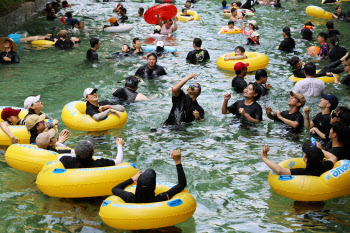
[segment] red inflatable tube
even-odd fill
[[[144,17],[145,21],[149,24],[158,24],[157,14],[158,16],[159,14],[161,21],[166,21],[164,20],[170,19],[176,16],[177,12],[177,8],[173,5],[169,4],[159,4],[161,5],[157,5],[150,8],[145,12]]]

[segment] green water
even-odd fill
[[[124,161],[135,163],[140,169],[153,168],[157,171],[158,181],[176,182],[176,169],[169,155],[171,150],[180,148],[183,152],[183,162],[188,184],[187,188],[196,199],[198,206],[193,217],[173,228],[168,228],[167,232],[288,232],[296,231],[311,232],[346,232],[350,230],[350,197],[336,198],[317,205],[300,204],[278,195],[271,190],[267,181],[269,169],[260,159],[261,145],[268,143],[271,149],[270,158],[276,162],[300,156],[302,143],[309,137],[306,130],[297,139],[288,139],[281,134],[281,127],[264,116],[264,121],[257,126],[255,130],[247,131],[231,123],[233,116],[220,114],[224,93],[229,92],[234,73],[220,70],[216,67],[216,59],[222,54],[233,51],[234,47],[247,43],[243,35],[217,35],[218,30],[227,23],[218,9],[222,1],[201,0],[194,7],[201,15],[200,22],[180,23],[173,39],[167,40],[164,44],[176,46],[181,55],[166,57],[158,62],[167,69],[168,75],[156,80],[146,81],[138,90],[147,96],[159,94],[155,100],[126,106],[130,118],[123,128],[95,134],[97,141],[96,154],[116,157],[115,139],[120,136],[126,140]],[[45,113],[59,120],[63,106],[70,101],[82,100],[82,91],[88,87],[98,87],[101,100],[111,97],[112,89],[125,85],[121,81],[127,76],[133,74],[139,66],[145,64],[145,60],[133,58],[118,62],[102,59],[119,50],[124,43],[131,45],[132,38],[139,36],[145,45],[154,42],[145,36],[154,28],[135,17],[139,6],[146,8],[154,3],[141,3],[125,2],[129,16],[135,28],[128,34],[114,34],[92,31],[87,35],[81,37],[82,43],[73,50],[65,51],[50,49],[38,50],[27,44],[22,44],[20,65],[0,66],[1,105],[22,106],[26,96],[41,94]],[[0,151],[0,213],[1,219],[0,232],[122,232],[106,226],[97,215],[103,198],[92,200],[79,200],[52,198],[42,194],[35,185],[35,176],[11,168],[5,163],[4,151]],[[325,24],[327,20],[309,17],[303,12],[308,5],[320,5],[319,1],[282,1],[283,9],[275,9],[257,5],[254,18],[260,27],[261,45],[257,47],[246,47],[247,51],[263,52],[271,59],[268,66],[269,80],[273,87],[268,96],[260,99],[259,103],[263,106],[269,105],[274,109],[287,110],[288,93],[294,85],[288,79],[291,71],[285,60],[295,54],[305,61],[314,60],[306,54],[307,47],[318,44],[315,40],[310,42],[301,41],[299,33],[293,33],[297,46],[293,55],[274,50],[282,39],[281,31],[283,27],[300,28],[306,21],[311,21],[316,25],[314,35],[326,29]],[[171,108],[171,86],[191,72],[198,73],[198,81],[202,86],[202,93],[198,99],[206,113],[204,122],[195,123],[184,132],[159,131],[151,132],[150,128],[158,128],[166,119]],[[96,3],[92,0],[71,1],[76,4],[72,9],[77,18],[84,20],[87,27],[91,29],[107,24],[106,20],[113,16],[112,10],[117,3]],[[30,35],[57,33],[62,26],[58,23],[47,22],[44,15],[38,15],[18,30],[27,30]],[[197,66],[185,63],[185,57],[192,48],[193,37],[203,38],[203,48],[208,49],[212,60],[205,65]],[[97,35],[101,41],[101,47],[98,51],[101,63],[89,64],[84,61],[90,38]],[[350,106],[349,89],[341,85],[327,84],[327,91],[338,96],[341,105]],[[335,28],[341,31],[340,45],[350,49],[349,23],[335,20]],[[71,130],[71,138],[67,144],[72,147],[88,134],[84,132]],[[306,105],[312,108],[312,118],[319,110],[317,106],[318,99],[312,99]],[[230,103],[243,98],[238,94],[233,93]],[[350,10],[350,2],[343,2],[344,11]],[[334,12],[334,5],[323,6],[328,11]],[[329,61],[315,61],[319,67],[325,65]],[[247,75],[247,81],[254,81],[254,75]],[[67,128],[60,122],[60,129]]]

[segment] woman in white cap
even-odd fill
[[[257,30],[258,30],[257,22],[254,20],[250,20],[252,21],[248,21],[249,25],[249,27],[248,25],[249,29],[248,31],[244,30],[246,29],[246,25],[247,24],[243,23],[242,28],[242,34],[249,36],[254,32]]]
[[[1,49],[0,58],[0,63],[4,64],[19,63],[20,61],[20,59],[18,53],[17,54],[18,49],[16,44],[12,39],[5,37],[1,37],[0,40],[0,51]]]
[[[260,34],[256,32],[253,32],[250,37],[247,38],[247,45],[260,45],[259,38],[260,38]]]

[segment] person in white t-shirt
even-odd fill
[[[323,93],[326,94],[326,90],[325,83],[322,81],[315,78],[316,72],[316,66],[312,63],[308,63],[304,66],[305,70],[305,74],[306,78],[296,83],[292,91],[295,93],[300,93],[304,95],[304,97],[319,96]]]

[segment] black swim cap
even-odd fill
[[[156,185],[156,172],[152,169],[148,169],[142,173],[139,177],[137,182],[137,186],[141,187],[143,189],[154,189]]]

